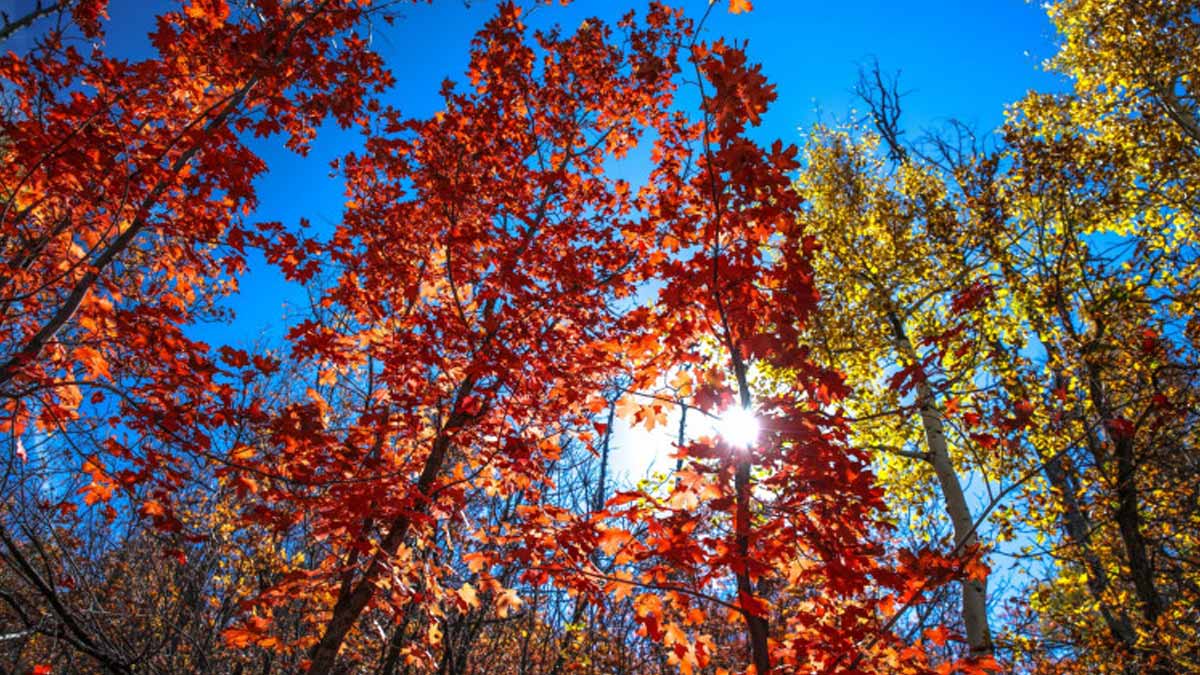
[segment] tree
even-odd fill
[[[1030,96],[1006,129],[1012,167],[1003,184],[1008,218],[1029,234],[1028,243],[999,258],[1033,342],[1044,357],[1023,369],[1024,382],[1011,388],[1016,397],[1040,388],[1047,419],[1032,443],[1065,460],[1049,477],[1057,493],[1073,553],[1070,569],[1076,569],[1103,617],[1107,635],[1102,636],[1081,617],[1062,620],[1085,642],[1098,638],[1115,644],[1135,663],[1153,672],[1172,672],[1194,662],[1195,639],[1187,620],[1165,617],[1192,605],[1192,538],[1173,528],[1194,515],[1188,489],[1172,490],[1194,463],[1195,342],[1190,336],[1190,303],[1195,297],[1195,208],[1187,199],[1177,200],[1195,162],[1166,148],[1186,148],[1186,129],[1163,117],[1155,127],[1138,117],[1095,117],[1087,90],[1079,96]]]
[[[1200,409],[1196,175],[1195,10],[1181,3],[1062,1],[1048,8],[1063,37],[1054,66],[1072,78],[1071,92],[1030,95],[1012,107],[997,144],[983,146],[961,125],[927,143],[905,143],[898,92],[877,71],[861,85],[874,128],[816,126],[802,151],[756,130],[777,94],[742,43],[707,37],[700,19],[658,2],[615,21],[533,31],[518,4],[504,1],[473,41],[464,82],[445,81],[438,113],[415,119],[386,104],[392,77],[369,45],[391,3],[187,0],[158,17],[147,58],[120,61],[104,43],[105,2],[66,0],[0,16],[0,40],[29,37],[29,49],[0,58],[0,423],[7,451],[0,472],[0,666],[11,671],[501,673],[870,673],[997,672],[1182,672],[1200,667],[1196,421]],[[361,146],[336,163],[347,189],[341,222],[326,228],[254,222],[254,179],[270,168],[250,148],[263,136],[304,154],[325,120],[361,130]],[[309,306],[274,344],[211,346],[195,338],[197,322],[223,319],[255,249],[310,298]],[[651,429],[680,411],[673,467],[630,487],[609,469],[618,417]],[[737,419],[760,428],[738,435],[695,431],[703,422]],[[1006,555],[1022,562],[1027,582],[988,567]]]
[[[895,463],[931,456],[909,450],[876,420],[944,390],[950,411],[927,416],[954,430],[968,466],[986,480],[1008,479],[1012,487],[989,492],[987,511],[1014,492],[1023,503],[1002,508],[996,518],[998,542],[1013,538],[1014,525],[1028,527],[1037,542],[1057,541],[1040,554],[1054,560],[1031,604],[1041,638],[1013,634],[1013,659],[1040,668],[1145,669],[1171,673],[1193,660],[1191,620],[1161,618],[1172,608],[1191,604],[1188,528],[1190,489],[1175,489],[1192,463],[1190,410],[1195,371],[1188,305],[1195,297],[1194,201],[1186,188],[1195,167],[1187,121],[1190,14],[1173,3],[1115,7],[1099,3],[1059,3],[1049,10],[1064,33],[1064,47],[1053,63],[1075,78],[1075,92],[1059,96],[1033,94],[1014,108],[997,152],[958,152],[946,139],[935,139],[932,152],[900,142],[899,98],[876,71],[869,105],[880,138],[819,130],[801,185],[828,255],[818,258],[818,276],[825,272],[823,354],[855,383],[859,442],[889,450]],[[894,504],[911,505],[923,500],[909,475],[883,469],[882,477]],[[897,325],[920,336],[907,356],[889,355]],[[883,320],[898,305],[915,328]],[[1065,659],[1051,657],[1062,642],[1071,646]],[[877,144],[886,145],[891,170],[877,154]],[[882,310],[862,312],[883,298]]]
[[[1048,7],[1063,40],[1052,66],[1072,78],[1073,90],[1057,96],[1032,94],[1015,107],[1005,128],[1006,151],[997,159],[998,177],[978,182],[975,196],[980,221],[1013,243],[992,253],[1011,299],[1002,308],[1020,320],[1028,338],[1009,343],[1011,368],[998,372],[1012,401],[1032,412],[1026,440],[1042,461],[1049,494],[1029,505],[1026,518],[1044,534],[1057,522],[1066,539],[1057,550],[1058,578],[1048,580],[1033,609],[1051,618],[1052,633],[1075,647],[1074,661],[1087,667],[1171,672],[1195,666],[1195,638],[1185,609],[1194,605],[1193,537],[1185,533],[1195,508],[1181,479],[1194,463],[1195,344],[1190,307],[1196,295],[1196,203],[1187,187],[1196,171],[1195,89],[1187,73],[1194,59],[1195,23],[1190,9],[1174,2],[1121,5],[1064,1]]]
[[[230,277],[243,269],[247,244],[277,245],[241,221],[255,203],[250,181],[265,169],[237,133],[252,128],[257,135],[288,134],[290,146],[301,152],[317,123],[335,111],[341,123],[349,125],[367,87],[382,85],[388,78],[352,31],[362,12],[331,2],[307,7],[271,4],[248,16],[233,17],[223,3],[196,4],[163,16],[152,39],[160,56],[136,64],[107,58],[99,48],[84,58],[57,28],[40,36],[31,54],[4,58],[3,77],[15,104],[7,111],[0,136],[17,141],[6,147],[3,182],[4,274],[2,308],[4,423],[15,444],[34,422],[39,431],[62,429],[97,408],[108,397],[117,401],[120,416],[104,420],[142,439],[126,446],[113,433],[90,461],[98,476],[93,496],[100,502],[111,492],[101,484],[119,477],[126,486],[148,481],[171,487],[183,480],[189,456],[224,462],[211,451],[212,434],[230,417],[234,390],[206,345],[189,338],[182,328],[214,313],[213,298],[237,287]],[[58,5],[59,14],[70,9],[84,38],[100,39],[98,19],[103,3]],[[322,42],[343,39],[343,47],[331,53]],[[109,470],[106,456],[122,465]]]
[[[978,410],[987,406],[989,395],[985,372],[991,355],[986,339],[986,329],[971,322],[968,313],[989,297],[991,282],[986,257],[960,224],[964,210],[939,170],[896,145],[896,127],[884,125],[882,137],[890,138],[893,166],[879,155],[879,135],[814,128],[797,188],[809,203],[803,219],[822,247],[815,263],[824,320],[813,323],[811,334],[820,362],[843,373],[853,393],[848,405],[856,444],[878,451],[883,481],[893,499],[904,505],[929,500],[929,482],[935,482],[940,496],[933,498],[935,508],[952,526],[951,550],[973,571],[961,580],[961,618],[971,656],[988,657],[994,649],[987,620],[987,565],[965,562],[980,557],[980,522],[965,494],[962,476],[975,470],[989,483],[1002,480],[1011,463],[994,454],[996,439],[980,427]]]
[[[87,476],[79,497],[68,497],[52,508],[85,507],[95,515],[126,524],[138,511],[160,531],[177,533],[185,526],[172,497],[193,480],[212,480],[212,470],[238,461],[222,449],[223,431],[243,425],[238,413],[242,354],[223,349],[220,362],[207,345],[190,338],[186,329],[193,322],[222,315],[215,300],[234,289],[248,246],[259,246],[286,265],[296,239],[277,227],[258,228],[245,222],[256,201],[252,182],[266,167],[247,147],[247,136],[286,136],[289,148],[303,153],[320,122],[331,117],[345,127],[356,121],[367,93],[391,81],[357,31],[368,14],[359,4],[329,0],[320,3],[262,2],[235,12],[221,0],[187,3],[161,16],[150,39],[155,55],[134,63],[106,55],[102,29],[106,2],[82,0],[37,4],[27,15],[5,18],[0,38],[35,32],[30,50],[0,57],[0,79],[5,105],[0,121],[0,406],[10,461],[28,461],[26,446],[43,446],[45,456],[55,458],[46,475]],[[75,618],[72,598],[58,603],[54,586],[41,583],[17,553],[38,546],[45,532],[26,523],[8,532],[8,570],[53,611],[52,622],[71,635],[67,642],[111,671],[134,668],[142,657],[109,650]],[[65,560],[80,553],[67,544],[57,553]],[[132,511],[117,511],[122,496],[133,502]],[[269,359],[254,360],[268,370]]]
[[[792,189],[789,174],[798,167],[796,148],[778,142],[763,148],[747,136],[775,95],[772,87],[738,47],[721,42],[694,44],[690,55],[703,102],[700,119],[679,118],[658,143],[656,156],[667,158],[653,176],[663,188],[643,208],[661,220],[658,236],[666,249],[655,267],[662,286],[650,318],[660,341],[629,351],[638,363],[633,386],[645,402],[632,406],[632,419],[652,426],[664,421],[666,405],[681,403],[711,417],[737,410],[762,420],[763,437],[745,447],[721,438],[704,438],[679,446],[674,486],[623,493],[611,503],[616,514],[641,527],[637,534],[619,527],[607,532],[619,546],[618,558],[649,564],[633,582],[647,589],[634,601],[647,635],[663,640],[685,672],[708,666],[714,657],[712,627],[701,621],[707,607],[722,608],[743,623],[747,660],[723,659],[719,665],[739,669],[748,661],[759,674],[805,666],[827,672],[859,671],[920,672],[927,666],[920,650],[901,650],[888,620],[898,605],[915,600],[915,590],[897,604],[887,589],[900,589],[922,570],[890,568],[880,542],[882,501],[864,452],[847,444],[843,419],[828,413],[846,391],[839,375],[815,363],[802,336],[818,308],[812,268],[819,244],[801,213],[801,197]],[[753,371],[772,373],[789,386],[755,388]],[[609,584],[618,593],[628,593],[629,577]],[[658,391],[667,379],[678,402]]]
[[[258,487],[263,506],[247,512],[251,521],[288,529],[302,519],[327,546],[305,577],[286,581],[263,599],[267,605],[305,590],[329,601],[311,620],[320,640],[297,643],[311,649],[311,673],[329,672],[358,619],[370,605],[400,613],[452,596],[437,581],[449,573],[448,560],[416,561],[415,551],[434,549],[438,521],[461,511],[468,490],[481,489],[500,496],[524,495],[526,528],[535,528],[555,511],[537,497],[547,459],[557,458],[565,431],[588,422],[586,405],[620,369],[611,345],[638,337],[611,307],[634,294],[639,279],[630,272],[639,252],[626,242],[637,236],[631,187],[604,174],[604,162],[622,157],[671,104],[672,54],[682,29],[674,12],[655,4],[640,23],[630,14],[615,29],[591,19],[571,36],[554,31],[530,35],[516,6],[508,2],[474,40],[466,93],[449,82],[443,87],[444,110],[428,120],[404,120],[391,108],[380,111],[381,128],[368,134],[365,152],[343,162],[351,196],[343,222],[320,252],[323,264],[337,273],[317,303],[325,310],[291,330],[294,358],[320,371],[320,382],[353,392],[334,409],[316,387],[270,420],[254,449],[255,464],[274,478]],[[493,577],[480,587],[498,598],[510,597]],[[456,592],[475,607],[474,589]],[[428,643],[443,639],[430,629]]]

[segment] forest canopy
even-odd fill
[[[1045,6],[1056,50],[1045,65],[1064,85],[1010,101],[996,130],[954,122],[911,134],[902,79],[875,63],[852,82],[857,112],[772,139],[761,123],[780,95],[744,36],[711,28],[716,16],[772,13],[765,1],[631,2],[623,16],[558,26],[553,2],[498,2],[469,44],[465,72],[447,73],[434,111],[418,114],[381,49],[415,3],[404,0],[175,0],[158,4],[147,36],[117,29],[145,8],[102,0],[27,0],[0,13],[0,672],[21,673],[343,673],[468,675],[1149,673],[1200,673],[1200,90],[1200,9],[1176,0],[1054,0]],[[343,195],[335,219],[314,212],[289,223],[262,217],[263,180],[293,168],[328,137],[347,138],[325,180]],[[244,281],[272,273],[298,298],[283,325],[256,338],[227,329],[236,313],[280,304]],[[616,470],[616,438],[632,429],[667,429],[673,440],[643,477]]]

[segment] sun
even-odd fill
[[[725,411],[716,423],[716,430],[723,440],[732,447],[741,448],[749,448],[757,442],[760,430],[760,423],[751,410],[738,406],[734,406]]]

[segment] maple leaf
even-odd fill
[[[236,489],[238,493],[243,495],[247,493],[257,493],[259,488],[257,482],[251,477],[241,474],[237,474],[234,478]]]
[[[733,14],[738,14],[751,11],[753,6],[750,0],[729,0],[728,11]]]
[[[666,624],[664,630],[664,644],[669,646],[674,645],[688,645],[687,633],[677,624],[672,622]]]
[[[458,589],[457,594],[460,600],[467,606],[471,608],[477,607],[479,603],[476,589],[469,583],[465,583]]]
[[[478,574],[489,564],[490,558],[486,553],[480,552],[471,552],[464,555],[463,559],[468,565],[468,569],[473,573]]]
[[[186,15],[191,18],[206,21],[210,26],[215,27],[219,26],[229,18],[229,8],[225,0],[193,0],[190,4],[186,5],[184,9]]]
[[[258,637],[257,633],[241,628],[230,628],[223,631],[222,636],[227,645],[234,648],[244,648],[250,646]]]
[[[633,591],[636,590],[636,586],[633,582],[633,578],[631,573],[625,570],[615,570],[612,575],[615,579],[606,584],[605,590],[612,595],[613,599],[618,602],[632,595]]]
[[[1105,428],[1114,440],[1119,441],[1123,441],[1132,438],[1135,433],[1135,427],[1129,420],[1118,417],[1116,418],[1108,419],[1104,421]]]
[[[939,626],[932,628],[926,629],[923,634],[937,646],[944,646],[953,635],[945,626]]]
[[[523,602],[515,589],[505,589],[496,596],[497,612],[500,618],[505,618],[509,616],[511,610],[518,609],[522,606]]]
[[[98,380],[101,379],[106,379],[111,377],[107,360],[100,351],[94,348],[86,346],[80,346],[75,349],[74,358],[85,367],[88,373],[89,378]]]
[[[988,565],[977,556],[970,559],[964,567],[964,571],[968,579],[980,581],[986,581],[991,571]]]
[[[634,602],[635,609],[638,616],[643,616],[653,614],[662,614],[662,601],[660,597],[651,593],[641,593],[636,598]]]
[[[90,506],[108,502],[112,497],[115,486],[97,457],[87,459],[83,466],[83,471],[92,477],[92,482],[78,489],[78,493],[84,495],[85,504]]]
[[[601,531],[600,542],[600,548],[606,555],[611,556],[615,555],[631,538],[628,532],[624,530],[616,528],[606,528]]]

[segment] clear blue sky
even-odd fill
[[[1060,86],[1056,78],[1040,71],[1040,63],[1053,52],[1054,33],[1040,6],[1020,0],[889,2],[882,0],[855,2],[805,2],[797,0],[755,0],[753,13],[728,15],[725,0],[719,0],[705,28],[706,37],[749,40],[749,54],[778,86],[779,97],[757,134],[764,141],[775,138],[800,143],[802,129],[818,119],[846,120],[856,102],[851,92],[859,66],[877,58],[885,71],[901,70],[906,122],[912,133],[955,117],[986,132],[1001,123],[1004,106],[1033,88],[1048,89]],[[377,25],[373,40],[398,79],[389,99],[408,115],[430,115],[441,106],[437,94],[442,78],[462,79],[470,37],[494,13],[494,1],[437,0],[431,5],[421,4],[402,8],[403,18],[392,26]],[[294,224],[304,216],[320,227],[337,223],[343,201],[341,180],[329,177],[329,161],[358,146],[358,135],[331,128],[319,138],[310,156],[304,160],[282,150],[279,140],[254,144],[268,161],[271,171],[258,182],[261,204],[255,218]],[[232,328],[205,327],[199,332],[212,341],[248,342],[259,334],[279,335],[283,301],[303,302],[303,295],[284,284],[277,273],[252,260],[252,273],[242,280],[243,293],[231,302],[239,318]],[[168,4],[162,0],[114,0],[110,8],[109,48],[130,58],[145,55],[156,9]],[[538,6],[528,18],[534,27],[558,23],[570,29],[594,14],[610,21],[631,8],[644,9],[645,0],[576,0],[570,7]],[[705,11],[706,0],[676,0],[697,18]],[[17,9],[31,0],[16,0]]]

